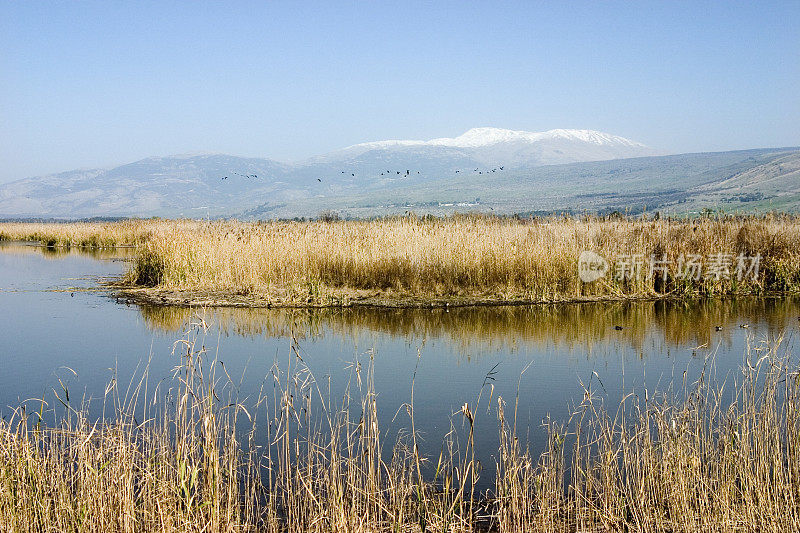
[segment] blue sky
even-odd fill
[[[0,181],[77,168],[114,165],[153,155],[206,151],[294,160],[372,139],[453,137],[472,127],[487,126],[538,131],[556,128],[591,128],[628,137],[667,151],[680,152],[800,145],[800,2],[394,2],[335,3],[257,2],[218,3],[170,2],[0,2]]]

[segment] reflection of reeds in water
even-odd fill
[[[296,354],[271,372],[272,390],[248,405],[238,404],[221,362],[206,360],[199,324],[180,346],[182,362],[171,385],[159,383],[156,391],[146,375],[129,390],[112,382],[106,392],[106,405],[117,417],[93,423],[84,409],[72,405],[66,385],[61,386],[56,410],[19,409],[13,417],[0,420],[0,524],[10,531],[213,531],[324,532],[411,531],[701,531],[796,531],[800,525],[800,388],[796,364],[780,351],[780,339],[773,344],[748,347],[741,380],[718,389],[707,371],[696,384],[675,384],[677,392],[645,398],[629,396],[618,406],[605,406],[589,388],[568,422],[547,422],[548,444],[542,456],[533,456],[516,430],[517,402],[493,396],[489,374],[480,395],[457,413],[438,457],[421,457],[414,428],[414,393],[402,411],[409,416],[411,431],[392,443],[380,429],[371,361],[353,362],[350,386],[344,396],[332,399]],[[494,424],[501,434],[493,488],[482,495],[474,490],[483,470],[472,452],[472,434]],[[265,447],[256,446],[259,433],[265,437]],[[55,414],[55,427],[43,422]]]
[[[590,351],[594,345],[612,341],[621,341],[635,348],[641,348],[646,339],[659,336],[669,345],[678,347],[707,345],[712,339],[716,326],[723,325],[722,337],[738,330],[741,323],[764,323],[770,332],[781,331],[786,325],[786,318],[799,315],[800,307],[795,299],[740,298],[727,300],[651,301],[619,303],[593,303],[436,309],[383,309],[361,308],[303,309],[266,309],[220,308],[208,311],[211,321],[226,334],[253,336],[308,338],[329,334],[356,340],[368,332],[376,332],[403,339],[444,339],[462,353],[471,348],[511,347],[520,345],[555,346]],[[141,306],[140,310],[149,328],[171,332],[180,330],[188,318],[198,311],[189,308]]]
[[[285,309],[275,310],[240,308],[217,308],[205,309],[171,306],[162,306],[143,304],[139,308],[145,323],[150,329],[169,333],[181,331],[194,316],[202,315],[209,324],[219,329],[223,335],[278,337],[295,337],[299,339],[323,335],[322,320],[312,318],[313,314],[303,310]]]
[[[29,244],[18,242],[0,242],[0,252],[4,254],[13,255],[39,255],[48,259],[61,259],[72,256],[78,256],[101,260],[112,259],[131,259],[135,257],[135,253],[133,249],[124,247],[120,248],[109,247],[103,248],[91,248],[36,245]]]

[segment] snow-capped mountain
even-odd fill
[[[551,164],[606,160],[664,154],[639,142],[607,133],[589,130],[556,129],[543,132],[519,131],[488,127],[472,128],[456,138],[437,138],[426,141],[414,140],[390,140],[360,143],[326,155],[323,159],[345,159],[372,152],[378,157],[388,152],[404,152],[412,156],[415,150],[424,148],[434,153],[450,149],[486,165],[509,165],[529,167]]]
[[[192,154],[149,158],[110,169],[82,170],[20,180],[0,186],[0,216],[86,217],[91,216],[188,216],[233,214],[256,206],[273,205],[289,206],[304,199],[339,197],[367,192],[425,185],[433,181],[458,176],[462,183],[479,181],[490,172],[513,172],[545,165],[606,160],[654,155],[658,152],[638,142],[603,132],[559,129],[542,132],[517,131],[495,128],[473,128],[454,138],[437,138],[426,141],[410,140],[389,140],[364,143],[295,163],[280,163],[267,159],[234,157],[222,154]]]
[[[396,146],[446,146],[462,148],[470,148],[481,147],[503,143],[514,143],[518,142],[535,143],[550,140],[559,139],[608,146],[622,146],[640,149],[650,149],[645,145],[641,143],[607,133],[588,130],[555,129],[542,132],[519,131],[488,127],[482,127],[471,129],[456,138],[438,138],[427,141],[409,140],[390,140],[361,143],[345,149],[362,148],[386,148]]]

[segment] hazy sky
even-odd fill
[[[622,135],[667,151],[680,152],[800,145],[800,1],[774,2],[463,2],[256,3],[0,1],[0,181],[82,167],[109,166],[153,155],[206,151],[293,160],[369,140],[455,136],[472,127],[487,126],[538,131],[556,128],[589,128]]]

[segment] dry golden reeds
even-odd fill
[[[800,393],[797,364],[778,339],[748,345],[740,375],[714,382],[712,358],[697,383],[677,383],[673,392],[642,397],[631,394],[609,409],[589,386],[568,422],[547,422],[548,445],[541,456],[533,457],[516,429],[517,412],[525,408],[518,397],[509,413],[503,398],[492,398],[489,378],[477,399],[463,406],[438,458],[421,457],[414,428],[414,396],[401,410],[410,416],[410,432],[391,443],[388,455],[379,423],[371,361],[353,361],[350,385],[338,400],[318,384],[292,342],[291,357],[271,369],[272,394],[262,394],[249,405],[239,404],[222,365],[202,349],[205,321],[196,319],[191,333],[178,344],[181,357],[172,386],[160,385],[156,394],[146,375],[127,389],[111,383],[105,399],[113,413],[97,420],[71,404],[66,387],[56,394],[58,409],[20,410],[0,422],[0,529],[11,531],[509,531],[794,531],[800,527]],[[489,423],[482,418],[490,406],[498,421],[500,439],[494,488],[480,495],[474,490],[480,471],[470,437]],[[44,420],[59,411],[52,426]]]
[[[272,222],[136,220],[107,223],[37,224],[25,223],[0,223],[0,240],[32,240],[51,246],[97,247],[136,246],[136,258],[126,278],[127,283],[175,291],[212,292],[242,296],[257,295],[265,301],[284,304],[345,305],[354,299],[376,297],[388,302],[401,299],[419,302],[457,300],[468,302],[553,301],[600,298],[653,298],[800,291],[800,222],[789,216],[705,218],[690,220],[571,219],[559,218],[523,220],[469,215],[444,218],[409,216],[367,221]],[[578,260],[582,251],[593,251],[609,261],[610,271],[594,283],[583,283],[578,276]],[[738,263],[758,256],[758,269],[750,270],[753,262]],[[692,270],[699,261],[702,270]]]
[[[141,243],[146,239],[148,231],[159,225],[158,221],[152,220],[139,220],[133,219],[115,222],[82,222],[60,223],[8,222],[0,223],[0,241],[30,241],[51,247],[106,248],[125,246],[134,246]],[[172,225],[180,223],[176,221],[169,224]]]
[[[183,291],[225,291],[238,295],[259,294],[285,302],[324,304],[345,303],[350,296],[383,295],[390,298],[554,301],[601,297],[643,297],[739,294],[761,294],[771,291],[800,291],[800,225],[792,219],[733,218],[687,221],[575,220],[553,219],[543,223],[479,217],[429,218],[404,217],[373,221],[241,223],[227,222],[155,228],[139,249],[137,259],[128,277],[130,283]],[[578,257],[584,249],[594,251],[608,260],[612,270],[634,262],[639,265],[625,277],[613,271],[594,283],[583,283],[578,276]],[[677,276],[691,258],[705,260],[706,271],[697,276]],[[737,271],[739,258],[758,257],[758,271]],[[715,258],[725,258],[727,272],[710,273]],[[671,266],[671,273],[664,277],[660,267],[649,268],[651,259]]]

